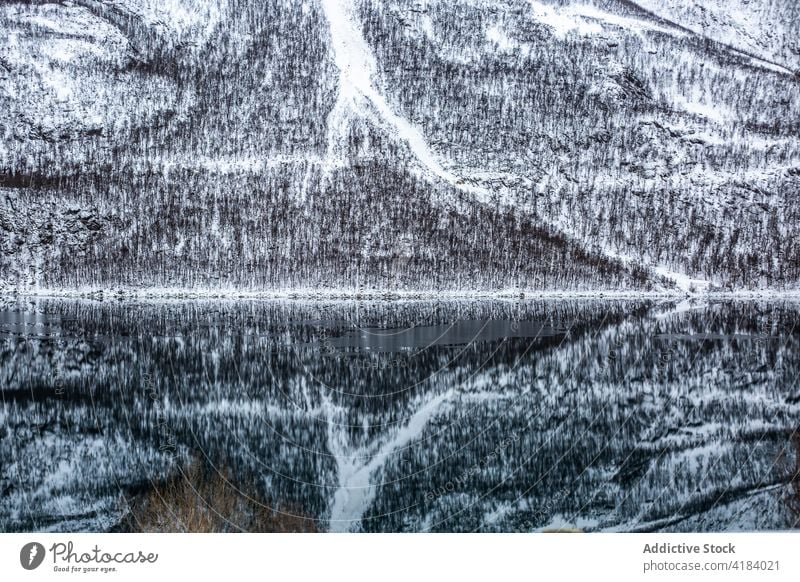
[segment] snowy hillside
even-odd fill
[[[789,0],[718,1],[380,0],[77,0],[59,3],[30,0],[0,4],[0,290],[111,288],[389,290],[533,291],[538,290],[799,289],[800,283],[800,55],[797,5]]]
[[[800,17],[800,5],[790,0],[707,0],[700,2],[693,0],[638,0],[639,6],[666,20],[716,42],[722,43],[733,49],[739,50],[795,71],[800,70],[800,41],[797,37],[796,23]]]

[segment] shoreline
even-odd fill
[[[632,290],[541,290],[470,291],[458,290],[424,291],[407,291],[339,289],[321,290],[307,288],[279,290],[194,289],[184,288],[154,288],[137,289],[125,288],[75,288],[53,289],[47,288],[21,289],[0,289],[0,298],[13,299],[82,299],[132,301],[139,300],[290,300],[323,301],[461,301],[479,301],[489,300],[522,301],[558,299],[570,300],[589,299],[643,299],[690,300],[800,300],[800,290],[792,291],[758,290],[689,292],[682,290],[642,291]]]

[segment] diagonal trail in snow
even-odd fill
[[[475,196],[479,201],[486,202],[492,199],[494,193],[491,189],[465,183],[462,177],[444,168],[428,145],[422,132],[407,120],[394,112],[383,95],[374,84],[377,68],[373,54],[359,29],[358,23],[354,15],[351,0],[322,0],[322,5],[328,20],[335,61],[339,74],[337,100],[327,119],[327,169],[343,166],[345,159],[345,147],[349,123],[355,118],[369,116],[369,110],[400,139],[406,143],[413,155],[425,170],[461,191]]]
[[[364,114],[361,104],[366,102],[380,119],[407,144],[414,156],[425,168],[438,177],[452,184],[458,182],[459,178],[442,167],[429,147],[422,133],[405,119],[394,112],[373,82],[377,68],[372,52],[359,30],[350,0],[322,0],[323,8],[328,19],[336,66],[339,70],[339,91],[336,103],[328,118],[328,156],[331,164],[342,163],[344,158],[343,144],[347,137],[346,132],[350,119]]]
[[[429,146],[420,130],[392,110],[384,96],[374,84],[377,68],[373,54],[362,34],[353,12],[352,0],[321,0],[329,25],[335,63],[339,71],[337,100],[327,119],[327,150],[325,170],[343,166],[346,160],[346,148],[349,124],[354,119],[367,115],[368,108],[400,139],[406,143],[414,157],[427,171],[458,189],[473,196],[481,202],[488,202],[495,193],[487,188],[465,184],[462,178],[442,166]],[[689,279],[685,275],[658,267],[657,273],[675,282],[677,288],[685,292],[708,283]],[[539,220],[555,230],[578,240],[582,239],[537,215]],[[619,254],[609,253],[608,258],[620,259]]]
[[[690,295],[707,293],[711,285],[710,281],[698,278],[693,278],[683,273],[672,270],[664,266],[658,265],[652,268],[654,273],[667,279],[673,281],[677,289],[686,294]],[[608,257],[613,258],[625,264],[637,264],[640,262],[636,258],[612,249],[608,247],[604,247],[602,252]]]

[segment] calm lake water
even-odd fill
[[[340,531],[531,531],[575,527],[590,531],[715,531],[784,529],[796,526],[800,517],[800,460],[799,311],[797,303],[566,300],[495,302],[318,303],[251,301],[116,302],[6,299],[0,302],[0,531],[98,531],[114,529],[126,512],[126,500],[170,478],[191,462],[224,472],[233,486],[315,522],[317,529]]]

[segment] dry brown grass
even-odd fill
[[[251,492],[243,491],[232,483],[228,470],[209,470],[196,461],[187,466],[172,478],[160,484],[154,485],[147,492],[126,500],[127,512],[120,529],[131,532],[185,533],[254,532],[275,532],[288,533],[317,531],[316,521],[288,506],[279,506],[260,499]]]

